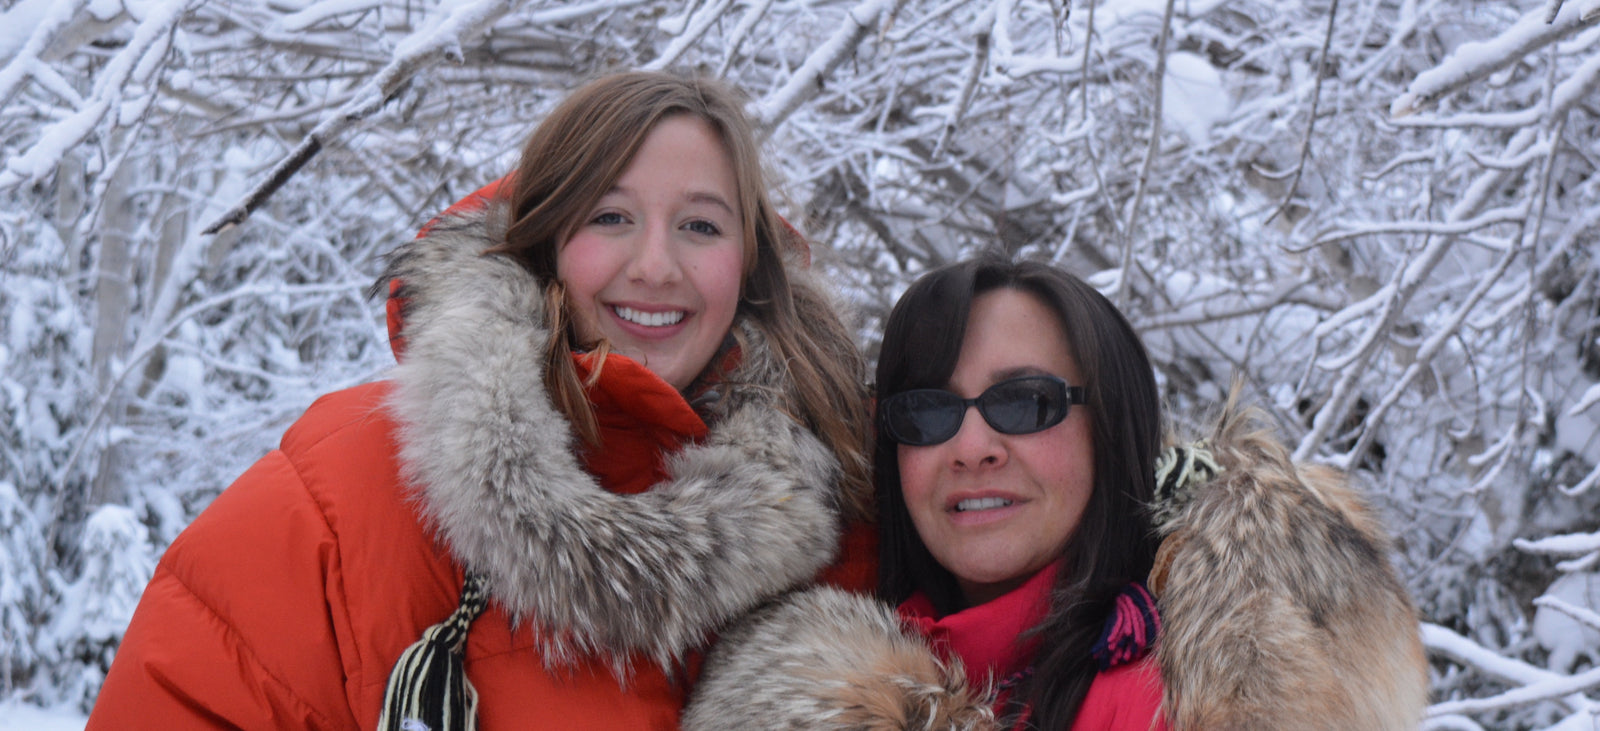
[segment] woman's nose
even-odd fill
[[[673,283],[681,279],[681,269],[676,255],[670,227],[663,224],[649,224],[643,229],[628,268],[628,275],[631,280],[655,287]]]
[[[952,466],[959,469],[1000,466],[1007,462],[1007,454],[1003,435],[993,429],[977,410],[976,404],[968,406],[959,430],[950,440]]]

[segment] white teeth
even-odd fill
[[[685,311],[673,311],[649,313],[626,307],[615,307],[614,312],[624,320],[648,327],[660,327],[675,324],[684,319]]]
[[[961,500],[956,507],[956,512],[964,512],[968,511],[993,509],[1011,505],[1012,501],[1003,498],[995,497],[971,499]]]

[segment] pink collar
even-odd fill
[[[1027,635],[1028,631],[1039,624],[1046,616],[1050,595],[1060,560],[1042,569],[1016,589],[989,602],[938,618],[930,600],[919,591],[898,607],[899,614],[932,641],[936,649],[946,657],[953,655],[960,658],[970,677],[978,678],[987,673],[997,682],[1005,680],[1029,666],[1037,646],[1037,639]]]

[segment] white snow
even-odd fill
[[[0,731],[81,731],[85,728],[87,716],[73,709],[52,708],[47,709],[14,700],[0,701]]]
[[[1518,540],[1515,545],[1518,549],[1532,553],[1559,555],[1577,555],[1600,551],[1600,533],[1590,533],[1586,534],[1571,534],[1550,536],[1536,540]]]
[[[274,20],[271,29],[276,32],[289,33],[303,30],[323,21],[345,14],[366,11],[380,6],[384,0],[322,0],[291,14],[283,16]]]
[[[0,58],[11,59],[15,57],[56,3],[55,0],[22,0],[0,14]]]
[[[1390,107],[1390,114],[1397,117],[1414,113],[1446,91],[1474,78],[1482,77],[1504,66],[1558,35],[1585,22],[1600,6],[1600,0],[1570,0],[1563,3],[1558,16],[1552,21],[1546,21],[1544,7],[1533,7],[1517,23],[1493,38],[1465,43],[1456,48],[1443,62],[1417,75],[1405,93],[1393,100]]]
[[[0,619],[7,633],[0,660],[35,670],[29,688],[10,688],[0,666],[0,694],[52,706],[91,699],[98,665],[61,648],[105,648],[125,622],[155,555],[319,393],[372,378],[392,363],[375,310],[361,295],[387,249],[451,199],[508,170],[529,130],[567,90],[604,69],[657,65],[725,76],[751,98],[786,214],[818,237],[816,262],[861,316],[854,332],[871,349],[889,306],[919,273],[1016,233],[1020,254],[1063,263],[1105,292],[1125,291],[1178,424],[1220,399],[1235,372],[1303,459],[1352,468],[1400,539],[1396,557],[1425,617],[1462,628],[1463,636],[1425,625],[1440,693],[1426,728],[1596,729],[1591,597],[1570,592],[1572,577],[1600,575],[1600,537],[1591,514],[1600,484],[1600,394],[1582,338],[1592,338],[1600,184],[1591,109],[1600,81],[1600,23],[1600,0],[1409,0],[1341,4],[1310,157],[1294,199],[1304,207],[1273,217],[1298,158],[1329,2],[1177,0],[1161,100],[1167,144],[1145,169],[1163,0],[1095,2],[1095,36],[1086,36],[1089,4],[1007,0],[582,0],[427,0],[419,5],[371,0],[15,0],[0,20],[0,422]],[[243,224],[217,238],[196,231],[251,194],[311,134],[322,150]],[[13,703],[0,707],[0,729],[82,727],[82,717]],[[1571,576],[1547,587],[1500,578],[1509,552]],[[60,489],[98,489],[102,480],[119,498],[64,519]],[[123,239],[129,264],[114,272],[102,257]],[[1417,112],[1399,121],[1382,118],[1390,103]],[[1133,189],[1143,193],[1136,217],[1125,215]],[[1365,464],[1353,458],[1357,440],[1373,448]],[[97,296],[126,285],[129,300]]]
[[[1600,402],[1600,383],[1594,383],[1589,386],[1578,400],[1565,412],[1569,415],[1575,416]]]
[[[1233,108],[1229,95],[1223,84],[1220,72],[1203,57],[1196,54],[1181,51],[1168,54],[1166,70],[1166,78],[1163,85],[1163,127],[1180,131],[1198,148],[1210,147],[1211,142],[1211,128],[1229,117]]]
[[[1549,669],[1558,672],[1570,672],[1580,657],[1586,657],[1591,664],[1600,659],[1600,623],[1600,616],[1595,613],[1600,607],[1600,576],[1590,572],[1577,572],[1564,575],[1551,584],[1543,596],[1535,602],[1537,607],[1531,625],[1531,633],[1549,653]]]
[[[12,7],[0,16],[0,59],[6,59],[5,65],[0,67],[0,100],[9,99],[14,89],[21,84],[59,30],[69,23],[81,3],[46,0],[27,0]]]

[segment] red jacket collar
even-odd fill
[[[709,428],[679,392],[641,364],[625,356],[610,353],[605,360],[599,380],[587,390],[600,430],[601,443],[598,449],[588,449],[581,455],[587,469],[610,491],[629,494],[642,492],[666,477],[664,460],[686,443],[699,440],[707,434]],[[588,354],[574,355],[579,379],[587,379],[591,366]]]
[[[943,655],[960,657],[970,677],[981,678],[987,673],[996,681],[1002,681],[1025,668],[1031,663],[1038,642],[1026,634],[1044,619],[1048,609],[1050,593],[1060,562],[1056,561],[1038,572],[1015,590],[989,602],[938,618],[931,601],[919,591],[899,607],[900,614],[921,630]]]

